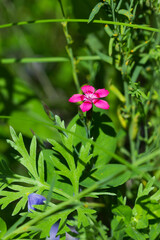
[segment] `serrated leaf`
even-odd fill
[[[14,141],[8,141],[15,150],[19,152],[22,157],[21,159],[20,157],[21,165],[22,163],[35,178],[37,178],[38,177],[36,167],[36,159],[32,158],[28,153],[24,144],[23,138],[21,132],[18,137],[12,127],[11,129],[11,134],[13,138]],[[35,137],[33,137],[34,139],[31,144],[30,150],[31,154],[35,156],[35,145],[36,147],[35,141]],[[32,148],[34,149],[31,149]]]
[[[59,173],[66,176],[70,177],[70,172],[68,168],[62,163],[60,161],[57,157],[53,155],[52,157],[51,155],[51,159],[53,162],[54,166],[60,170],[60,172]]]
[[[28,195],[31,193],[35,192],[37,190],[37,186],[31,187],[26,187],[18,185],[13,185],[11,186],[7,186],[13,191],[6,191],[4,190],[0,191],[0,195],[2,198],[0,200],[0,205],[2,205],[1,209],[2,208],[3,209],[9,205],[12,202],[16,200],[19,200],[16,206],[12,215],[14,215],[18,213],[22,208],[23,210],[26,203],[28,200]]]
[[[64,145],[52,139],[48,140],[53,146],[53,149],[60,153],[65,159],[67,163],[69,168],[71,169],[69,170],[75,170],[75,164],[73,154],[73,146],[72,148],[73,136],[71,139],[71,136],[69,137],[65,140],[64,140],[67,144]],[[68,139],[68,143],[67,141]]]
[[[132,213],[133,211],[134,219],[137,231],[139,229],[143,229],[148,227],[148,223],[147,210],[145,209],[143,209],[143,204],[142,206],[138,204],[137,203],[134,207]]]
[[[22,211],[25,207],[28,200],[29,199],[22,197],[24,198],[19,199],[21,200],[16,204],[16,207],[15,207],[13,212],[12,215],[13,216],[17,214],[21,211],[22,208]]]
[[[111,160],[111,157],[104,152],[104,151],[100,149],[100,147],[105,148],[105,149],[111,151],[109,152],[114,152],[116,147],[117,140],[116,137],[116,133],[114,129],[114,126],[111,120],[105,113],[107,111],[100,110],[95,107],[94,110],[92,118],[93,125],[91,129],[91,137],[93,137],[93,141],[95,141],[99,147],[94,147],[93,154],[93,156],[97,158],[96,165],[96,167],[99,166],[103,165]],[[70,130],[73,125],[76,124],[76,129],[75,133],[83,137],[86,136],[86,132],[84,127],[80,120],[78,115],[76,115],[71,121],[66,129]],[[85,145],[85,141],[81,141],[78,137],[74,137],[73,140],[75,146],[80,143],[82,142],[83,145]]]
[[[87,164],[90,160],[92,156],[92,154],[89,154],[89,152],[91,145],[90,143],[86,143],[85,147],[83,144],[82,146],[80,150],[80,151],[78,159],[77,170],[76,168],[77,172],[78,177],[80,177]]]
[[[101,3],[96,4],[94,8],[92,10],[89,16],[88,23],[90,23],[93,19],[95,16],[99,11],[104,4],[105,3],[99,2]]]
[[[129,223],[130,223],[132,214],[132,211],[130,207],[126,205],[122,205],[115,207],[112,211],[113,213],[122,217],[123,217],[124,221],[124,222]]]
[[[70,231],[70,230],[66,224],[68,215],[74,210],[70,209],[59,213],[57,213],[44,219],[37,224],[37,226],[39,229],[43,229],[42,233],[41,231],[41,236],[42,238],[50,236],[49,235],[50,230],[52,226],[52,225],[58,222],[59,220],[59,224],[57,236],[60,236],[58,235],[63,234]],[[34,218],[34,216],[30,216],[33,218]]]
[[[17,140],[17,136],[15,130],[14,131],[13,127],[10,126],[10,130],[11,136],[14,142],[18,141]]]
[[[90,224],[89,223],[88,219],[84,212],[81,208],[79,208],[77,209],[78,217],[78,228],[82,227],[80,226],[83,225],[83,227],[86,227]]]
[[[138,191],[138,195],[137,199],[143,196],[148,196],[148,194],[155,188],[151,186],[153,185],[155,181],[155,177],[152,177],[147,183],[143,191],[142,190],[142,185],[140,191]]]

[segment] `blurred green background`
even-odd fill
[[[43,106],[47,105],[52,112],[59,115],[67,125],[69,121],[77,112],[77,106],[68,102],[69,97],[77,92],[76,87],[74,83],[72,67],[70,61],[52,62],[39,63],[41,62],[22,63],[24,58],[69,57],[66,50],[67,40],[63,31],[63,27],[61,23],[48,23],[44,24],[30,24],[22,26],[15,26],[8,28],[0,29],[0,56],[1,54],[0,66],[0,157],[10,163],[11,168],[19,172],[25,171],[17,165],[13,159],[9,145],[6,143],[6,139],[10,137],[9,124],[18,132],[24,134],[26,145],[35,133],[41,143],[48,138],[56,138],[56,131],[51,128],[52,121],[48,117],[44,110]],[[41,19],[59,19],[63,18],[60,6],[59,1],[44,0],[40,1],[36,0],[28,1],[20,0],[0,0],[0,24],[13,23],[21,21],[29,21]],[[69,33],[73,41],[71,45],[74,57],[83,56],[95,56],[99,51],[108,55],[108,46],[110,38],[105,32],[103,24],[69,23],[68,28]],[[105,88],[110,90],[110,86],[114,84],[119,91],[124,94],[122,73],[113,65],[101,60],[99,56],[95,61],[85,61],[77,60],[76,65],[76,71],[80,85],[87,83],[93,85],[97,88]],[[64,13],[66,18],[80,18],[88,19],[90,13],[94,6],[101,1],[95,0],[92,1],[88,0],[63,0]],[[158,80],[153,64],[158,70],[158,63],[155,65],[160,49],[154,59],[153,54],[155,53],[151,52],[149,61],[144,64],[142,74],[139,73],[137,77],[143,88],[144,86],[146,95],[151,88],[153,75]],[[157,9],[153,6],[151,6],[145,1],[141,1],[135,23],[140,24],[152,24],[153,27],[158,27],[157,17],[154,15]],[[117,110],[121,103],[114,91],[110,91],[110,93],[107,97],[110,107],[108,114],[114,123],[117,132],[121,133],[120,136],[126,135],[117,116]],[[150,39],[153,33],[139,30],[139,38],[133,33],[134,41],[130,43],[133,48],[138,44],[141,44]],[[112,16],[110,8],[103,9],[96,15],[96,19],[100,19],[112,20]],[[12,214],[11,208],[8,208],[0,214],[4,219]],[[154,108],[157,111],[153,120],[157,125],[157,118],[160,114],[158,108],[153,104]],[[149,53],[150,49],[150,45],[145,48],[140,50],[140,53]],[[138,54],[134,56],[134,61],[138,62],[140,58]],[[156,42],[157,46],[160,38],[155,35]],[[121,21],[127,21],[123,15]],[[159,87],[156,80],[153,85]],[[125,8],[125,2],[121,6]],[[153,101],[159,101],[158,97]],[[10,224],[14,222],[13,217]],[[12,64],[10,59],[14,59]],[[9,59],[8,64],[6,59]]]

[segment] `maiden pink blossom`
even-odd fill
[[[110,106],[109,106],[108,102],[107,102],[103,100],[99,99],[100,98],[106,97],[109,93],[109,91],[104,89],[99,89],[95,91],[95,89],[94,87],[89,85],[86,85],[81,88],[84,94],[74,94],[69,100],[69,102],[74,102],[72,103],[83,101],[83,102],[80,106],[81,110],[84,112],[89,111],[92,107],[93,103],[96,107],[104,109],[109,109]]]

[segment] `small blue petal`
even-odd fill
[[[32,193],[28,195],[28,211],[30,212],[31,209],[36,210],[33,206],[34,205],[42,205],[45,203],[43,202],[47,200],[46,199],[44,196],[34,193]]]
[[[60,236],[55,237],[57,236],[56,235],[58,231],[59,225],[59,221],[56,222],[56,223],[52,225],[50,232],[50,238],[47,240],[59,240],[60,238]]]

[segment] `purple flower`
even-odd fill
[[[93,103],[96,107],[104,109],[109,109],[110,106],[109,106],[108,102],[107,102],[103,100],[99,99],[100,98],[106,97],[109,93],[109,91],[104,89],[99,89],[95,91],[95,89],[94,87],[89,85],[86,85],[81,88],[84,94],[74,94],[69,100],[69,102],[73,102],[73,103],[81,101],[83,101],[83,102],[80,106],[81,110],[84,112],[89,111],[92,107]]]
[[[59,225],[59,221],[56,222],[56,223],[52,225],[50,232],[50,238],[47,239],[50,240],[59,240],[60,236],[55,237],[57,236],[56,235],[58,231]]]
[[[34,193],[32,193],[28,195],[28,211],[31,212],[30,210],[32,210],[30,209],[37,210],[32,206],[35,205],[42,205],[45,203],[43,202],[47,200],[46,199],[44,196]]]
[[[32,206],[34,205],[43,205],[45,200],[47,199],[43,196],[39,194],[33,193],[32,193],[28,195],[28,210],[30,213],[32,208],[32,210],[36,210],[37,209]],[[53,224],[50,230],[50,238],[46,238],[49,240],[59,240],[60,238],[60,236],[56,236],[57,232],[58,232],[59,224],[60,221],[57,221],[57,222]],[[77,240],[77,238],[73,237],[67,233],[66,234],[66,240]],[[73,232],[77,233],[74,227],[68,226],[72,232]]]
[[[55,237],[57,236],[56,235],[58,231],[59,225],[59,221],[56,222],[56,223],[52,225],[50,232],[50,238],[47,239],[50,240],[59,240],[60,238],[60,236]],[[78,238],[73,237],[67,233],[66,234],[66,240],[78,240]],[[77,232],[74,227],[70,226],[67,226],[70,228],[71,232],[73,232],[77,234]]]

